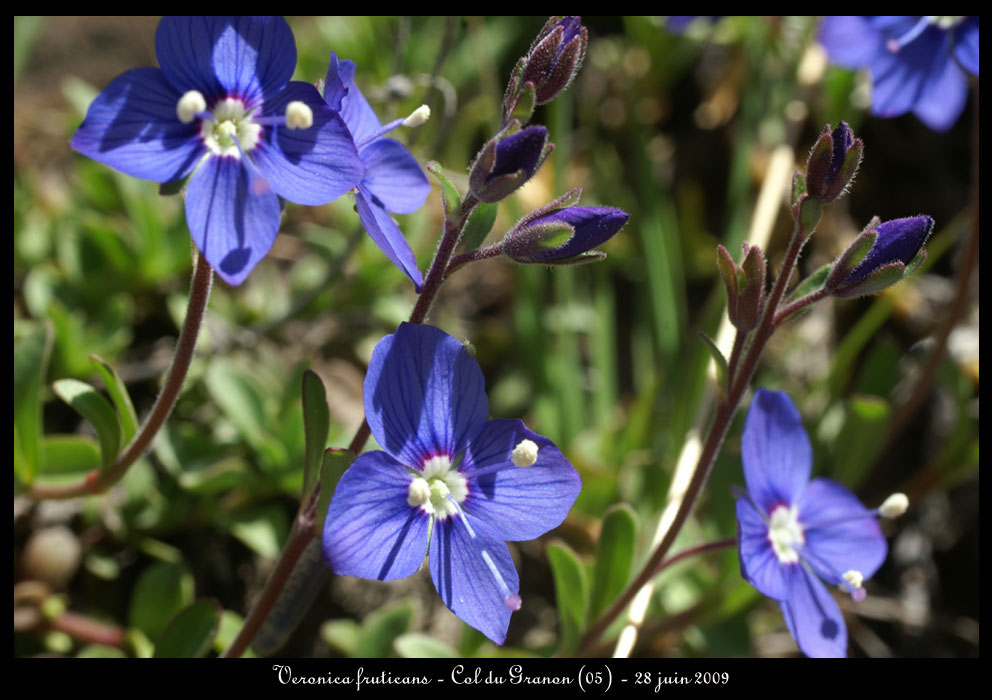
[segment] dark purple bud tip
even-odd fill
[[[540,166],[547,154],[547,129],[542,126],[533,126],[503,137],[497,136],[486,145],[473,165],[470,175],[470,186],[474,194],[481,200],[487,202],[496,202],[502,200],[529,180]]]
[[[863,156],[863,144],[860,139],[855,139],[853,131],[845,122],[841,122],[832,132],[828,124],[814,145],[807,162],[807,173],[806,184],[808,194],[826,204],[834,201],[841,196],[853,180]]]
[[[923,215],[887,221],[878,225],[870,231],[876,235],[869,250],[862,260],[836,284],[828,284],[834,296],[847,297],[876,293],[902,279],[907,269],[921,252],[933,229],[934,221],[930,216]],[[845,252],[839,259],[838,265],[847,257]]]
[[[550,21],[544,27],[525,58],[525,65],[522,76],[522,82],[532,82],[536,90],[537,104],[543,104],[550,101],[567,87],[580,69],[586,50],[588,38],[587,30],[581,25],[581,19],[577,16],[565,16],[554,22]]]
[[[618,209],[599,207],[569,207],[550,212],[529,221],[525,219],[524,225],[511,231],[504,241],[504,253],[513,260],[523,263],[550,263],[576,257],[602,244],[618,232],[630,218],[628,213]]]

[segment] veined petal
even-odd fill
[[[954,57],[965,70],[976,76],[979,76],[979,17],[974,16],[966,19],[958,26],[951,30],[954,34]]]
[[[872,94],[872,113],[884,117],[898,116],[912,110],[926,89],[931,73],[938,74],[950,59],[950,42],[947,33],[934,27],[927,27],[916,39],[895,52],[888,51],[884,45],[880,46],[871,65],[873,85]]]
[[[794,505],[809,480],[812,464],[812,454],[809,439],[801,423],[801,416],[787,393],[758,389],[755,393],[747,417],[742,439],[742,459],[747,488],[756,505],[767,515],[777,504]]]
[[[364,383],[364,400],[366,415],[372,433],[383,448],[403,464],[417,468],[433,456],[444,455],[454,458],[466,445],[468,440],[484,423],[488,414],[488,402],[484,389],[484,379],[479,365],[459,341],[435,327],[403,323],[394,334],[385,337],[375,346]]]
[[[469,480],[469,494],[461,506],[475,518],[483,520],[504,540],[517,541],[534,539],[563,523],[581,489],[581,479],[578,473],[550,440],[527,429],[519,419],[498,419],[487,422],[470,443],[459,471]],[[518,467],[512,463],[512,451],[522,440],[530,440],[538,446],[537,461],[530,466]],[[475,478],[473,472],[499,466],[507,467]]]
[[[887,544],[877,520],[851,491],[836,482],[823,478],[816,478],[807,486],[798,503],[799,522],[804,527],[805,547],[811,554],[809,562],[822,578],[838,586],[841,582],[836,576],[848,570],[858,570],[866,579],[871,577],[883,563],[887,554]]]
[[[131,176],[162,183],[180,179],[189,173],[207,150],[199,136],[199,122],[184,125],[176,116],[176,106],[181,95],[168,81],[162,71],[154,68],[140,68],[125,72],[108,85],[89,106],[86,117],[73,137],[71,145],[75,150],[95,160]]]
[[[438,593],[445,605],[465,623],[480,631],[497,644],[504,643],[512,611],[506,605],[506,594],[500,587],[482,553],[487,552],[511,594],[519,592],[519,579],[507,546],[484,522],[467,515],[470,525],[476,536],[472,537],[460,514],[436,522],[430,546],[430,566],[432,578]]]
[[[267,116],[285,113],[287,103],[297,101],[305,103],[313,111],[313,125],[309,128],[291,130],[284,126],[265,127],[265,136],[249,155],[260,171],[270,182],[277,194],[292,202],[308,205],[319,205],[328,203],[355,187],[364,175],[364,169],[350,135],[341,118],[325,104],[316,88],[304,82],[291,82],[286,89],[265,103],[263,113]]]
[[[741,498],[736,501],[736,511],[738,524],[739,556],[742,577],[764,595],[779,601],[784,601],[788,596],[788,589],[785,568],[799,567],[800,563],[790,564],[781,564],[774,551],[768,536],[768,526],[747,499]]]
[[[414,284],[417,292],[422,290],[423,278],[415,257],[404,235],[385,209],[373,203],[374,197],[364,186],[360,186],[355,196],[357,210],[363,226],[373,240],[383,252]]]
[[[323,557],[337,574],[382,580],[390,580],[413,575],[422,564],[426,554],[430,516],[418,507],[411,507],[408,502],[409,486],[413,478],[405,468],[384,452],[374,451],[359,456],[343,475],[337,486],[329,507],[323,534]]]
[[[280,212],[278,197],[266,183],[252,180],[248,170],[237,157],[209,157],[193,175],[189,182],[186,200],[187,223],[195,243],[223,280],[233,285],[240,284],[271,247],[279,228]]]
[[[430,184],[419,164],[404,146],[394,139],[381,138],[361,149],[360,155],[367,171],[362,184],[374,197],[382,208],[391,213],[404,214],[413,213],[423,205],[430,191]]]
[[[837,603],[822,582],[814,575],[799,565],[786,568],[789,596],[781,605],[788,628],[800,648],[808,657],[821,658],[834,658],[847,657],[847,630]]]
[[[369,103],[354,83],[355,63],[349,60],[338,60],[335,53],[331,51],[329,68],[325,82],[325,98],[332,108],[338,108],[340,113],[356,142],[361,142],[381,128],[381,123]]]
[[[170,81],[181,93],[195,88],[208,97],[208,103],[227,96],[240,97],[253,107],[262,97],[278,93],[290,80],[296,64],[296,47],[290,28],[282,17],[206,17],[163,17],[156,34],[156,52],[160,66]]]
[[[822,21],[819,32],[819,39],[826,49],[831,62],[848,69],[857,69],[868,65],[874,57],[880,41],[880,33],[862,16],[827,16]]]
[[[913,109],[913,113],[930,128],[937,131],[946,131],[954,125],[965,108],[968,95],[968,81],[965,73],[956,62],[949,58],[934,65],[926,80],[921,93]]]

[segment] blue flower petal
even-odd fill
[[[846,658],[847,648],[847,630],[837,603],[821,581],[799,564],[785,568],[789,597],[781,605],[788,628],[803,653],[812,658]]]
[[[208,99],[208,106],[218,99],[229,96],[243,98],[248,106],[254,106],[263,96],[274,95],[288,83],[296,66],[296,49],[291,30],[282,17],[242,17],[163,17],[156,34],[156,52],[160,66],[172,84],[182,93],[191,89],[200,90]]]
[[[881,44],[871,65],[873,82],[872,97],[872,113],[884,117],[898,116],[911,110],[926,89],[932,73],[937,74],[949,60],[950,42],[946,33],[934,27],[927,27],[916,39],[895,52],[889,51]]]
[[[840,584],[839,576],[849,570],[859,571],[866,579],[871,577],[883,563],[887,554],[887,544],[877,520],[851,491],[830,479],[816,478],[808,485],[798,504],[799,522],[804,527],[805,549],[810,553],[809,562],[821,577],[831,583]]]
[[[402,144],[390,138],[381,138],[361,149],[360,155],[367,171],[362,184],[374,197],[373,201],[390,213],[401,214],[413,213],[423,205],[430,191],[430,183],[416,160]]]
[[[478,431],[488,416],[488,402],[484,389],[484,379],[479,365],[459,341],[436,327],[403,323],[394,334],[385,337],[375,346],[364,383],[364,400],[366,415],[372,434],[386,451],[405,465],[418,469],[427,460],[436,455],[447,455],[453,458],[466,446],[468,439]]]
[[[355,196],[357,210],[363,226],[375,243],[383,252],[413,283],[418,294],[422,289],[423,278],[415,257],[403,233],[385,210],[372,202],[376,201],[373,196],[364,186],[360,185]]]
[[[430,516],[420,508],[411,507],[407,501],[412,476],[403,466],[380,450],[360,455],[344,474],[338,484],[330,504],[323,532],[323,557],[337,574],[382,580],[390,580],[410,576],[419,569],[426,555]]]
[[[763,594],[775,600],[783,601],[789,596],[784,568],[797,565],[780,564],[768,538],[768,526],[747,499],[741,498],[736,501],[736,511],[738,523],[739,558],[742,577]]]
[[[507,546],[484,522],[467,515],[468,522],[476,536],[472,538],[460,515],[435,522],[429,554],[432,579],[439,595],[446,606],[465,623],[480,631],[497,644],[504,643],[512,611],[505,604],[506,594],[501,588],[482,554],[484,548],[506,584],[510,593],[515,594],[519,592],[519,579]]]
[[[324,96],[329,105],[334,109],[339,110],[356,143],[360,143],[380,129],[381,123],[369,103],[354,83],[355,63],[349,60],[338,60],[335,53],[331,51],[329,68],[325,82]]]
[[[953,29],[954,35],[954,56],[963,69],[976,76],[979,76],[979,17],[973,16],[963,21],[961,25]]]
[[[550,440],[527,429],[519,419],[499,419],[489,421],[471,441],[459,470],[469,481],[469,494],[461,506],[475,518],[485,520],[503,540],[518,541],[533,539],[558,526],[563,522],[581,489],[581,479],[578,473]],[[512,450],[524,439],[533,441],[538,447],[537,461],[530,466],[518,467],[512,464]],[[506,466],[506,468],[477,477],[472,472],[494,466]]]
[[[314,86],[301,82],[292,82],[277,97],[266,102],[263,109],[264,116],[284,114],[288,103],[292,101],[304,102],[313,112],[313,124],[310,128],[291,130],[283,126],[265,128],[265,136],[249,154],[261,173],[269,180],[276,193],[292,202],[308,205],[321,205],[333,200],[355,187],[365,172],[349,132],[339,116],[329,109]]]
[[[824,18],[819,31],[819,39],[825,48],[832,63],[851,69],[857,69],[868,65],[875,56],[880,39],[879,31],[870,24],[863,16],[829,16]]]
[[[177,180],[187,175],[207,151],[199,136],[199,122],[184,124],[177,119],[176,108],[180,95],[158,68],[140,68],[125,72],[108,85],[89,106],[86,117],[73,137],[71,144],[73,149],[99,162],[132,176],[161,183]]]
[[[954,125],[965,108],[968,95],[968,81],[965,73],[953,60],[947,59],[933,66],[921,93],[914,106],[913,113],[930,128],[936,131],[946,131]]]
[[[232,157],[209,157],[193,175],[189,182],[186,200],[187,221],[193,240],[220,277],[232,285],[240,284],[271,247],[279,228],[280,211],[278,198],[264,180],[253,179],[240,159]]]
[[[787,393],[758,389],[755,393],[747,418],[742,438],[742,459],[747,488],[756,505],[765,513],[770,513],[777,504],[791,505],[795,503],[809,480],[812,463],[812,454],[809,439],[802,425],[800,415]]]

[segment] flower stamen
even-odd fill
[[[483,560],[487,566],[504,598],[504,605],[509,609],[515,611],[520,609],[522,601],[519,595],[511,591],[508,585],[496,566],[491,555],[483,545],[468,521],[464,512],[458,504],[452,500],[452,504],[460,516],[460,520],[464,525],[472,541],[476,545]]]
[[[893,519],[900,516],[905,513],[909,505],[909,499],[904,493],[894,493],[887,498],[878,509],[878,513],[882,518]]]
[[[205,112],[207,107],[204,96],[199,91],[191,90],[182,95],[177,104],[177,117],[183,123],[187,124],[191,123]]]
[[[798,523],[798,510],[796,506],[790,508],[784,505],[779,505],[772,511],[768,523],[768,532],[767,536],[780,563],[787,564],[799,563],[800,557],[796,546],[806,544],[802,526]]]
[[[389,132],[401,126],[412,127],[420,126],[428,120],[430,116],[430,109],[426,104],[419,107],[406,117],[394,120],[383,126],[369,135],[363,138],[360,142],[356,142],[356,147],[360,149],[366,145],[380,138]]]
[[[524,439],[513,449],[511,458],[514,465],[518,467],[529,467],[536,463],[538,456],[539,449],[536,443],[528,439]]]

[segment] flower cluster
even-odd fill
[[[786,393],[758,389],[747,417],[742,440],[742,457],[747,493],[741,493],[736,505],[742,576],[763,594],[779,602],[789,629],[802,651],[810,657],[845,657],[848,637],[840,609],[823,582],[846,589],[857,601],[864,597],[863,581],[871,577],[885,560],[888,546],[875,517],[895,517],[909,505],[904,495],[894,494],[879,509],[869,510],[846,488],[824,477],[811,480],[812,450],[798,411]]]
[[[365,411],[372,434],[384,450],[363,453],[341,477],[330,504],[322,537],[325,559],[337,574],[389,581],[414,574],[428,555],[432,580],[444,604],[458,617],[497,643],[504,642],[512,611],[520,608],[519,580],[505,541],[532,540],[562,523],[582,487],[579,475],[550,440],[527,429],[520,420],[488,420],[488,404],[481,369],[462,343],[435,327],[404,324],[376,345],[364,384]]]
[[[884,117],[894,117],[911,111],[932,130],[945,131],[955,123],[963,110],[967,99],[969,74],[979,76],[979,18],[975,16],[831,16],[824,19],[818,35],[832,62],[850,69],[869,68],[872,81],[872,113]]]
[[[240,284],[271,247],[280,226],[280,198],[307,205],[324,205],[361,183],[365,169],[348,129],[341,117],[328,107],[312,84],[289,81],[296,66],[296,48],[289,25],[279,17],[164,17],[156,32],[156,51],[160,68],[140,68],[124,72],[97,96],[72,140],[73,149],[126,174],[164,184],[189,177],[186,195],[187,221],[193,240],[206,259],[229,284]]]

